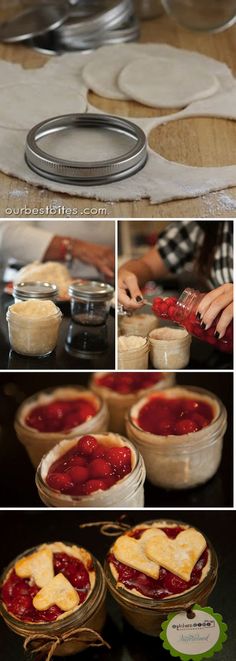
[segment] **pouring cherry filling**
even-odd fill
[[[140,390],[150,388],[160,382],[163,378],[163,373],[152,373],[148,374],[141,372],[130,373],[122,372],[117,373],[112,373],[106,374],[101,377],[96,377],[95,382],[98,386],[103,386],[120,394],[127,394],[134,393]]]
[[[92,418],[97,414],[97,410],[96,406],[92,401],[82,397],[75,399],[57,399],[47,404],[37,406],[31,409],[29,413],[25,418],[25,422],[28,426],[38,430],[40,432],[59,432],[68,431],[73,428],[78,426]]]
[[[98,442],[95,437],[86,435],[79,440],[76,445],[51,464],[46,479],[48,486],[53,489],[65,494],[75,496],[83,496],[88,495],[100,489],[105,491],[131,472],[131,450],[126,446],[106,446]]]
[[[156,297],[153,301],[152,311],[159,317],[177,323],[186,328],[186,329],[191,335],[195,336],[200,340],[208,342],[210,344],[214,345],[222,351],[228,352],[232,352],[233,348],[233,322],[230,323],[227,328],[223,338],[219,338],[215,337],[216,327],[220,318],[220,314],[216,317],[209,329],[204,329],[201,325],[201,320],[197,318],[196,314],[197,308],[192,310],[188,313],[184,312],[175,297],[170,297],[163,299],[160,297]]]
[[[169,399],[160,395],[151,397],[140,410],[138,414],[137,424],[141,429],[157,435],[181,435],[199,431],[210,424],[214,416],[212,407],[207,402],[196,399],[188,399],[184,397],[178,397]]]
[[[10,613],[22,621],[34,622],[34,623],[55,621],[63,612],[58,606],[54,605],[50,606],[47,610],[39,611],[33,607],[33,599],[40,590],[32,578],[19,578],[13,568],[2,587],[1,594],[1,598]],[[54,575],[62,573],[69,581],[78,593],[79,597],[79,603],[82,604],[87,598],[90,588],[90,582],[89,573],[82,562],[78,559],[65,553],[53,553]],[[90,568],[92,571],[92,562]]]
[[[114,566],[118,574],[118,581],[124,585],[129,590],[136,589],[141,595],[155,600],[159,600],[182,593],[198,585],[201,582],[202,572],[208,561],[208,548],[206,548],[192,570],[190,581],[185,581],[169,571],[161,567],[158,579],[154,579],[149,576],[118,561],[111,552],[108,556],[108,562]],[[180,526],[170,528],[162,526],[160,529],[164,531],[169,538],[175,539],[184,528]],[[136,539],[140,539],[146,528],[141,529],[136,529],[128,534]]]

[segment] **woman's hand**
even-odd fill
[[[135,274],[125,269],[121,268],[119,272],[118,283],[118,302],[123,305],[125,309],[129,310],[133,310],[141,307],[144,305],[141,291],[139,287],[138,280]],[[128,291],[130,295],[126,292]]]
[[[227,328],[233,318],[233,284],[229,283],[220,286],[205,295],[199,305],[197,311],[197,315],[201,320],[201,324],[204,329],[208,329],[212,324],[215,318],[220,314],[220,317],[216,327],[217,338],[223,338]]]
[[[113,249],[108,246],[100,245],[88,242],[76,240],[73,240],[73,256],[78,258],[83,262],[90,264],[96,267],[98,271],[99,271],[108,277],[113,279],[114,273],[114,266],[115,262]]]

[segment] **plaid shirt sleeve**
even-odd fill
[[[201,247],[204,238],[204,234],[202,230],[196,222],[192,220],[184,220],[173,222],[159,235],[156,246],[169,271],[176,274],[180,273],[187,264],[191,264],[196,257],[196,246]]]

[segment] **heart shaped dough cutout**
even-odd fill
[[[46,585],[37,593],[33,600],[33,605],[38,611],[46,610],[54,605],[58,606],[64,612],[74,609],[79,603],[79,596],[77,592],[71,584],[63,574],[59,573]]]
[[[118,561],[151,577],[158,580],[160,568],[156,561],[152,561],[148,558],[140,541],[125,535],[118,538],[115,543],[113,547],[113,552],[115,556]]]
[[[53,555],[52,550],[48,548],[43,549],[39,550],[34,553],[23,558],[16,562],[15,567],[15,571],[17,575],[21,578],[33,578],[37,586],[41,588],[48,584],[48,582],[52,580],[54,576],[53,559]]]
[[[156,530],[156,534],[152,539],[148,541],[145,547],[146,555],[153,561],[160,564],[164,568],[186,581],[190,580],[192,570],[205,549],[207,545],[204,536],[199,532],[192,528],[189,528],[179,533],[179,534],[175,539],[171,539],[161,530]]]

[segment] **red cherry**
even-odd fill
[[[111,471],[111,466],[108,462],[101,458],[97,458],[99,459],[95,459],[90,463],[89,468],[89,474],[91,478],[100,478],[107,477],[110,475]]]
[[[131,461],[131,453],[130,448],[126,447],[128,446],[125,446],[121,447],[113,447],[109,448],[106,454],[106,457],[109,462],[113,467],[117,469],[122,468],[127,465],[130,465]]]
[[[176,594],[180,592],[182,592],[188,589],[188,583],[177,576],[169,572],[167,572],[163,582],[163,586],[169,593]]]
[[[74,484],[85,482],[88,478],[89,474],[88,468],[87,468],[83,466],[74,466],[68,471],[67,475],[70,481]]]
[[[182,419],[178,421],[177,421],[175,425],[175,433],[178,435],[188,434],[199,430],[199,427],[193,420],[189,419]]]
[[[59,608],[55,605],[53,605],[45,611],[41,612],[40,614],[42,619],[46,621],[55,621],[62,613],[61,609]]]
[[[32,601],[30,596],[24,595],[16,597],[13,601],[11,606],[11,610],[15,616],[21,618],[27,615],[27,612],[31,610],[32,605]]]
[[[104,480],[100,479],[91,479],[87,481],[84,486],[84,494],[82,495],[88,495],[92,493],[101,489],[101,490],[105,490],[106,489],[106,485]]]
[[[76,455],[74,455],[69,458],[68,462],[66,462],[68,468],[71,468],[75,466],[85,467],[86,465],[86,459],[83,457]]]
[[[73,483],[71,479],[70,478],[68,473],[52,473],[47,475],[46,481],[48,485],[49,486],[53,489],[63,492],[70,489],[72,486],[73,488]]]
[[[77,589],[83,589],[87,586],[89,585],[89,577],[88,573],[82,564],[81,567],[76,569],[72,572],[70,574],[70,581],[73,586]]]
[[[197,425],[199,429],[201,429],[207,426],[208,426],[209,423],[207,419],[202,415],[198,413],[194,413],[194,414],[192,417],[192,421]]]
[[[80,453],[84,455],[89,456],[91,455],[96,451],[98,447],[98,443],[96,439],[91,435],[84,435],[78,442],[78,448]]]

